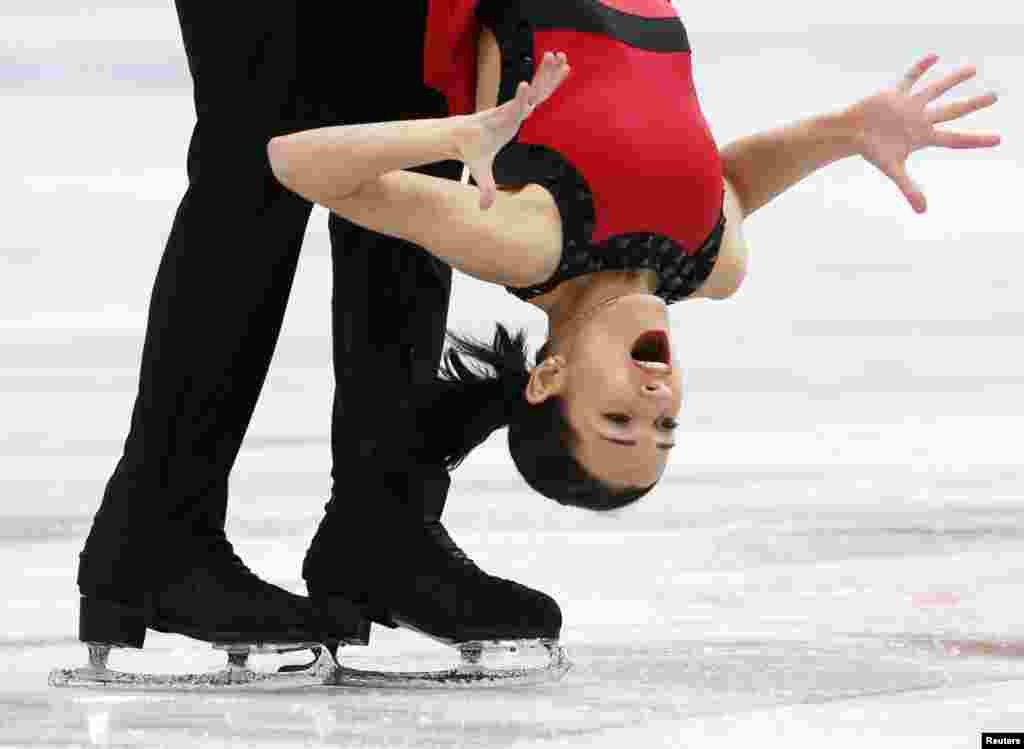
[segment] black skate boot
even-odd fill
[[[323,607],[353,605],[367,618],[385,626],[411,628],[462,650],[463,665],[447,672],[361,672],[338,666],[334,683],[372,685],[486,684],[545,680],[562,675],[569,666],[556,640],[561,628],[561,610],[549,596],[512,581],[492,576],[478,568],[451,540],[440,520],[451,481],[435,437],[444,433],[449,418],[437,377],[444,343],[452,270],[418,246],[381,243],[380,238],[352,231],[346,221],[331,221],[334,271],[333,362],[336,386],[332,425],[332,501],[307,553],[302,573],[313,601]],[[496,670],[492,658],[515,647],[519,656],[540,655],[542,666]],[[457,162],[444,162],[421,168],[434,176],[457,180],[462,166]],[[446,116],[442,110],[421,116]]]
[[[287,677],[302,678],[315,683],[323,683],[312,668],[319,660],[321,644],[335,651],[340,643],[364,645],[368,642],[370,623],[355,608],[335,599],[326,609],[315,607],[310,600],[263,581],[245,566],[223,534],[212,534],[209,538],[189,544],[187,558],[191,566],[155,590],[130,603],[117,600],[115,592],[102,589],[83,590],[80,602],[79,639],[89,646],[90,665],[84,669],[58,670],[51,674],[52,686],[72,686],[100,683],[121,686],[191,686],[228,683],[242,683]],[[147,675],[111,671],[105,666],[110,649],[115,647],[142,648],[147,628],[162,632],[180,634],[212,644],[228,653],[228,667],[226,671],[197,675]],[[251,653],[280,653],[308,649],[314,652],[313,663],[300,668],[286,667],[277,673],[269,674],[248,670],[247,661]]]
[[[386,627],[405,627],[457,648],[463,657],[461,666],[450,671],[409,673],[362,672],[339,667],[335,683],[370,685],[405,684],[534,682],[560,678],[570,666],[558,642],[562,621],[560,607],[550,596],[510,580],[495,577],[481,570],[452,540],[438,517],[409,520],[363,516],[350,518],[350,530],[335,548],[326,549],[319,533],[306,559],[304,574],[311,597],[323,605],[353,605],[367,618]],[[496,668],[497,658],[514,652],[514,668]]]

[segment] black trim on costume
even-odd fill
[[[505,287],[508,292],[525,301],[549,292],[563,282],[580,276],[602,271],[655,270],[658,280],[655,294],[669,304],[685,299],[698,290],[711,274],[720,252],[726,221],[724,208],[715,227],[697,250],[690,255],[679,242],[661,234],[638,232],[615,235],[599,243],[593,243],[592,238],[596,225],[596,214],[591,187],[576,166],[556,150],[537,144],[525,144],[512,142],[500,151],[494,162],[493,173],[497,184],[522,186],[535,183],[548,190],[554,198],[561,218],[563,241],[559,264],[553,275],[542,283],[527,287]]]
[[[505,287],[508,292],[523,300],[528,300],[549,292],[563,282],[580,276],[603,271],[652,270],[656,272],[658,283],[654,293],[668,304],[680,301],[690,296],[700,288],[711,274],[720,252],[726,221],[724,209],[716,226],[694,255],[686,255],[680,243],[663,235],[651,233],[631,233],[615,235],[600,243],[577,246],[572,249],[564,244],[560,264],[554,275],[544,283],[524,288]],[[564,203],[556,196],[560,212]]]
[[[513,3],[490,0],[482,0],[477,9],[477,18],[492,28],[503,19],[513,15],[529,19],[529,25],[538,30],[568,29],[579,32],[600,34],[637,48],[655,52],[691,52],[686,29],[679,16],[656,18],[633,15],[604,4],[597,0],[574,0],[567,2],[560,0],[518,0]]]

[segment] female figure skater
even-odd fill
[[[910,89],[938,58],[926,56],[897,84],[840,112],[734,144],[720,154],[697,102],[686,30],[670,3],[660,0],[582,0],[566,4],[479,2],[433,3],[428,23],[427,72],[447,94],[454,117],[323,128],[272,138],[267,147],[273,173],[286,187],[361,226],[410,241],[466,274],[498,285],[549,314],[549,335],[532,368],[527,365],[523,334],[514,339],[500,325],[492,349],[455,338],[457,350],[498,370],[496,379],[475,374],[451,350],[444,361],[447,385],[435,402],[454,435],[424,429],[451,467],[500,426],[508,425],[511,455],[532,488],[562,503],[603,510],[633,502],[654,487],[664,470],[680,406],[680,371],[669,336],[667,305],[688,298],[727,299],[744,280],[748,251],[740,228],[744,218],[820,167],[858,153],[896,182],[917,213],[925,212],[924,196],[904,170],[908,154],[927,146],[970,148],[995,146],[1000,137],[939,131],[933,126],[991,105],[995,94],[928,110],[924,106],[975,73],[969,66],[913,95]],[[478,188],[406,170],[448,158],[462,161]],[[468,113],[473,69],[477,67],[476,113]],[[390,64],[385,53],[367,67]]]

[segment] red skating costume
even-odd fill
[[[692,58],[686,29],[669,0],[431,0],[424,52],[424,81],[447,97],[451,116],[475,111],[477,40],[481,25],[493,30],[501,50],[502,66],[498,104],[511,100],[520,81],[534,79],[535,63],[548,51],[566,53],[572,72],[555,93],[524,122],[516,138],[497,155],[493,172],[498,185],[540,184],[551,192],[562,215],[564,243],[561,264],[553,277],[540,286],[507,289],[522,299],[535,297],[574,277],[597,271],[655,269],[659,276],[656,294],[670,304],[690,296],[708,278],[718,254],[725,224],[723,172],[717,146],[700,107],[692,75]]]

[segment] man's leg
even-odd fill
[[[450,268],[414,244],[370,232],[333,215],[329,221],[334,265],[333,316],[334,362],[336,386],[332,425],[332,497],[305,559],[303,574],[312,597],[319,602],[341,601],[356,605],[365,616],[388,626],[403,624],[448,641],[555,638],[560,634],[561,614],[556,602],[541,592],[484,573],[452,542],[440,520],[450,483],[445,466],[420,459],[421,448],[430,435],[420,433],[417,422],[417,390],[428,388],[436,376],[444,342],[452,275]],[[377,106],[379,120],[447,116],[444,98],[422,86],[422,46],[426,15],[426,0],[405,5],[405,24],[388,52],[390,98]],[[415,170],[447,179],[459,179],[462,164],[450,160]]]
[[[300,95],[297,80],[312,71],[302,69],[300,21],[295,3],[257,3],[238,10],[202,0],[176,0],[195,93],[197,120],[188,152],[189,187],[178,207],[152,292],[137,396],[124,452],[110,480],[81,557],[78,580],[83,597],[82,638],[120,637],[120,641],[141,646],[145,625],[211,640],[218,632],[301,638],[313,610],[307,600],[261,582],[241,566],[223,535],[229,475],[259,395],[280,330],[311,205],[276,182],[269,166],[265,145],[271,136],[319,125],[314,108]],[[206,575],[226,588],[211,613],[209,601],[189,598],[190,575]]]
[[[452,277],[451,268],[414,244],[373,232],[332,214],[329,219],[333,266],[332,320],[334,369],[336,386],[332,418],[332,499],[304,563],[304,576],[318,578],[338,560],[336,542],[360,525],[352,513],[368,518],[372,514],[393,515],[397,511],[420,523],[425,516],[440,518],[451,480],[442,465],[419,465],[411,455],[423,435],[415,434],[415,386],[431,383],[437,371],[444,343]],[[409,0],[404,7],[405,23],[387,25],[388,60],[386,79],[375,79],[378,95],[364,94],[362,112],[371,121],[448,116],[445,97],[422,84],[423,46],[428,0]],[[458,180],[462,165],[454,160],[423,166],[413,171]],[[336,101],[325,94],[319,101],[332,117],[340,117]]]
[[[404,625],[446,641],[558,639],[562,617],[557,603],[544,593],[482,571],[452,541],[441,520],[450,482],[445,466],[424,460],[421,448],[431,435],[420,433],[417,418],[418,390],[427,388],[436,375],[443,344],[448,305],[451,271],[420,247],[367,232],[341,220],[335,225],[334,348],[336,387],[332,426],[333,477],[332,497],[305,559],[303,574],[313,600],[324,603],[335,601],[354,606],[368,619],[389,626]],[[435,176],[457,177],[458,166],[436,165]]]

